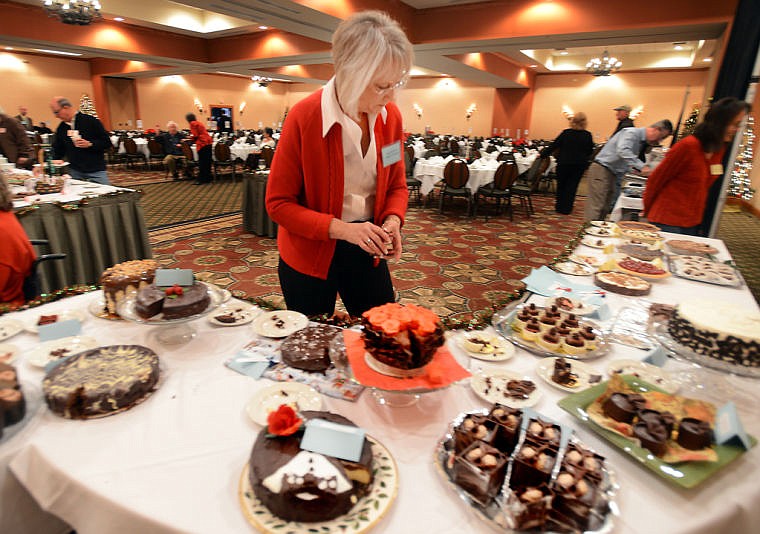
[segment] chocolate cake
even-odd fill
[[[644,407],[645,400],[641,395],[633,393],[629,394],[618,392],[614,392],[606,399],[602,405],[602,409],[605,415],[617,421],[627,423],[631,423],[637,412]]]
[[[561,428],[559,425],[539,419],[531,419],[526,429],[526,434],[527,438],[541,444],[546,444],[556,449],[559,447],[561,436]]]
[[[686,449],[697,450],[708,447],[712,444],[713,438],[713,432],[709,423],[704,421],[693,418],[683,418],[678,426],[677,443]]]
[[[289,436],[273,436],[262,430],[254,442],[249,461],[249,479],[256,497],[275,515],[287,521],[318,522],[330,520],[347,513],[369,489],[372,482],[372,452],[370,443],[365,439],[359,462],[351,462],[300,449],[302,433],[298,432]],[[355,426],[349,419],[336,414],[318,411],[306,411],[299,414],[305,419],[322,419],[341,425]]]
[[[538,486],[549,482],[551,477],[551,473],[556,461],[557,449],[547,444],[539,444],[528,439],[526,439],[518,450],[514,455],[512,469],[509,483],[510,487],[515,488],[522,486]]]
[[[553,498],[553,494],[546,484],[535,487],[530,486],[515,488],[511,493],[508,505],[515,520],[515,525],[519,531],[541,530],[546,521],[548,511],[551,507],[551,502]]]
[[[597,481],[587,476],[583,470],[563,469],[558,475],[552,487],[555,493],[555,497],[552,504],[563,516],[570,519],[579,530],[586,531],[592,519],[592,511],[597,501],[596,492]]]
[[[153,282],[155,272],[158,267],[158,262],[151,259],[146,260],[136,260],[120,263],[105,270],[100,277],[100,281],[103,291],[106,313],[117,315],[117,306],[128,293],[139,290]]]
[[[89,350],[72,356],[50,371],[43,380],[43,391],[46,402],[53,412],[64,417],[74,419],[82,419],[110,414],[133,406],[155,388],[159,375],[159,357],[150,349],[137,345],[112,345]]]
[[[651,287],[650,283],[636,276],[624,273],[611,271],[599,272],[594,275],[594,284],[599,287],[608,291],[628,296],[641,296],[649,294]]]
[[[471,414],[465,417],[460,425],[454,429],[455,451],[458,453],[471,445],[475,441],[480,440],[491,443],[497,423],[493,419],[483,415]]]
[[[760,367],[760,313],[740,308],[727,301],[716,301],[705,299],[695,299],[679,303],[668,323],[668,332],[675,341],[694,352],[730,364],[748,367]]]
[[[480,440],[473,443],[454,459],[453,476],[454,482],[466,491],[475,499],[482,503],[486,503],[497,494],[503,483],[506,473],[508,457],[494,447]]]
[[[439,317],[430,310],[411,304],[405,306],[397,303],[390,303],[367,310],[362,316],[363,338],[366,351],[377,361],[392,368],[406,370],[420,369],[430,362],[438,348],[444,343],[443,334],[443,327]]]
[[[329,355],[329,346],[332,339],[342,330],[336,327],[325,325],[314,325],[297,331],[286,338],[281,345],[280,349],[283,362],[289,366],[308,371],[323,372],[328,368],[331,362]]]
[[[666,444],[669,434],[664,424],[653,418],[642,419],[633,425],[633,436],[638,439],[642,447],[648,450],[658,457],[665,454],[667,448]]]
[[[551,379],[558,384],[570,387],[577,385],[578,381],[578,375],[572,372],[572,367],[571,363],[563,358],[557,358],[554,363],[554,367]]]
[[[522,410],[513,408],[499,404],[495,404],[491,409],[488,417],[496,423],[496,427],[493,437],[492,444],[501,451],[510,456],[518,442],[522,419]]]
[[[169,288],[159,287],[151,284],[139,290],[135,303],[135,311],[142,319],[148,319],[156,316],[161,312],[163,319],[170,320],[188,317],[203,312],[210,305],[210,298],[207,287],[200,283],[196,282],[191,286],[177,286]]]

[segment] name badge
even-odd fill
[[[387,167],[391,165],[400,161],[402,152],[401,149],[401,141],[396,142],[382,147],[381,151],[383,166]]]
[[[710,171],[711,175],[722,175],[724,171],[723,168],[722,164],[714,164],[710,165]]]

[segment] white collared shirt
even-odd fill
[[[335,123],[341,125],[344,160],[344,188],[343,207],[341,219],[346,222],[361,220],[368,220],[373,217],[374,209],[377,174],[377,153],[374,132],[375,115],[368,116],[370,141],[366,154],[362,157],[361,148],[361,127],[353,120],[343,112],[338,102],[335,90],[335,78],[333,77],[324,87],[321,99],[321,106],[323,119],[322,126],[322,133],[324,138]],[[386,120],[386,109],[381,112],[382,120]]]

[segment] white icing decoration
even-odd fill
[[[325,457],[322,455],[302,450],[286,464],[281,467],[263,480],[262,485],[274,493],[281,493],[282,489],[282,481],[284,477],[292,477],[290,476],[302,477],[311,471],[317,477],[323,479],[329,479],[334,477],[337,482],[336,493],[343,493],[351,491],[353,487],[351,483],[339,469]]]

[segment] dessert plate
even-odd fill
[[[533,406],[541,399],[541,392],[533,380],[529,377],[505,370],[497,370],[495,371],[483,371],[473,374],[470,383],[473,390],[479,397],[488,402],[501,404],[516,408]],[[509,384],[515,381],[529,381],[532,385],[534,390],[522,396],[519,391],[510,391]]]
[[[471,332],[463,332],[457,338],[457,343],[470,357],[485,361],[504,361],[513,357],[515,353],[514,346],[495,333],[490,333],[486,331],[473,331]]]
[[[593,314],[598,309],[597,305],[587,303],[580,300],[574,299],[567,297],[560,296],[558,297],[554,297],[548,304],[548,306],[555,305],[561,310],[569,313],[573,313],[578,316],[583,316]]]
[[[28,353],[26,360],[30,365],[43,368],[49,363],[58,359],[65,358],[86,350],[92,349],[100,345],[94,338],[86,336],[72,336],[49,341],[41,344]]]
[[[607,246],[611,244],[610,242],[604,239],[600,239],[589,236],[584,236],[581,241],[582,244],[589,247],[599,249],[603,249],[607,247]]]
[[[607,371],[610,376],[614,374],[632,375],[660,388],[667,393],[672,394],[676,393],[679,388],[679,384],[670,374],[659,367],[641,361],[630,359],[621,359],[610,362],[608,366]]]
[[[262,313],[261,309],[246,303],[240,302],[233,302],[224,304],[220,306],[207,316],[208,321],[212,324],[219,326],[237,326],[247,324],[253,321],[256,317]]]
[[[573,261],[566,261],[562,262],[559,262],[553,265],[552,269],[558,272],[569,275],[578,276],[586,276],[594,274],[597,270],[595,268],[588,265],[577,263]]]
[[[609,230],[613,230],[617,226],[616,223],[608,221],[594,220],[595,221],[590,221],[590,224],[595,227],[604,228]]]
[[[565,359],[571,366],[571,373],[576,374],[576,381],[574,385],[567,385],[558,383],[553,380],[553,376],[555,363],[558,357],[551,357],[540,360],[536,368],[537,374],[549,384],[561,390],[574,393],[586,389],[592,385],[601,381],[602,375],[586,364],[575,360]]]
[[[254,422],[265,427],[267,426],[267,418],[270,412],[276,410],[280,405],[285,404],[290,406],[296,411],[316,411],[322,409],[322,396],[315,390],[307,385],[296,382],[283,382],[274,384],[257,392],[246,405],[246,412]]]
[[[0,363],[11,364],[16,358],[18,350],[16,346],[12,344],[0,344]]]
[[[37,333],[39,330],[39,325],[38,323],[41,317],[45,316],[49,317],[54,315],[58,318],[53,322],[58,322],[66,320],[76,319],[83,323],[86,318],[85,314],[81,311],[77,310],[63,310],[61,311],[55,312],[45,315],[35,315],[33,320],[26,324],[26,330],[33,333]]]
[[[299,330],[308,326],[308,317],[298,312],[287,310],[279,310],[260,314],[253,322],[253,329],[259,335],[266,337],[280,338],[285,337]]]
[[[372,437],[367,436],[372,448],[374,478],[369,492],[359,500],[349,512],[330,521],[315,523],[288,522],[272,514],[266,506],[256,497],[250,484],[248,463],[243,469],[239,483],[238,498],[244,515],[251,525],[261,532],[269,534],[285,533],[292,534],[302,534],[338,532],[349,532],[353,534],[362,534],[372,529],[389,510],[397,495],[399,475],[395,461],[386,447]]]
[[[19,321],[14,319],[0,319],[0,341],[7,339],[14,336],[24,330],[23,324]]]
[[[585,233],[593,236],[600,237],[614,237],[612,229],[602,227],[594,226],[590,226],[585,229]]]
[[[571,261],[579,264],[588,266],[593,267],[599,267],[604,263],[605,259],[601,257],[593,255],[572,254],[567,258]]]

